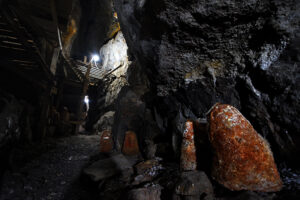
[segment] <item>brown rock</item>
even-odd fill
[[[163,168],[161,164],[159,164],[159,162],[160,161],[152,159],[154,160],[149,160],[141,162],[136,165],[135,166],[135,170],[137,174],[137,176],[135,177],[133,182],[132,185],[137,185],[144,182],[149,182],[151,181],[158,176]]]
[[[106,130],[102,132],[100,139],[100,152],[104,153],[108,153],[112,151],[113,147],[113,143],[111,131],[110,130]]]
[[[154,185],[154,186],[147,187],[134,189],[130,191],[128,196],[128,200],[160,200],[161,193],[162,187],[158,185]]]
[[[122,149],[123,154],[128,155],[136,155],[140,153],[139,148],[136,134],[134,134],[136,133],[132,131],[128,131],[125,133],[125,137]]]
[[[109,178],[118,174],[127,174],[131,173],[133,164],[123,155],[121,154],[117,154],[105,159],[101,159],[91,164],[91,165],[87,167],[83,170],[83,174],[91,179],[92,181],[97,182]]]
[[[175,192],[177,195],[184,196],[190,196],[195,198],[193,199],[202,199],[201,196],[210,196],[212,200],[213,195],[214,196],[212,184],[204,172],[200,171],[190,171],[186,172],[181,172],[181,177],[175,188]]]
[[[196,150],[194,140],[194,133],[193,122],[191,121],[187,121],[185,124],[185,129],[183,134],[183,138],[182,142],[181,151],[180,166],[183,171],[194,170],[196,170]]]
[[[210,131],[209,138],[214,151],[213,165],[212,172],[212,176],[220,183],[231,190],[247,190],[269,192],[279,191],[282,187],[282,183],[271,151],[267,141],[258,134],[250,123],[237,109],[232,106],[223,104],[217,104],[212,109],[209,115],[210,127]]]
[[[141,162],[136,165],[135,166],[135,167],[137,174],[142,174],[149,170],[150,169],[154,167],[159,165],[159,162],[157,160],[153,159],[152,160],[148,160],[144,161]]]

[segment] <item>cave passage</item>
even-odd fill
[[[253,199],[286,200],[300,199],[300,166],[297,158],[300,151],[300,1],[294,0],[278,1],[270,0],[234,1],[230,0],[218,1],[126,0],[0,0],[0,200],[188,200],[222,200]]]

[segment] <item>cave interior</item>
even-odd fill
[[[300,0],[239,0],[190,0],[0,0],[0,196],[0,200],[121,200],[125,199],[132,200],[223,200],[254,199],[281,200],[300,199]]]

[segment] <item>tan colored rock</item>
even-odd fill
[[[183,171],[196,170],[197,163],[196,162],[196,151],[194,139],[194,131],[193,122],[191,121],[187,121],[185,124],[185,130],[184,130],[182,143],[181,150],[180,167]]]
[[[237,109],[232,106],[223,104],[218,104],[214,106],[209,114],[210,129],[209,138],[214,151],[214,154],[212,170],[212,177],[230,190],[247,190],[269,192],[279,191],[282,187],[282,182],[275,163],[272,152],[266,140],[258,134],[250,123]]]

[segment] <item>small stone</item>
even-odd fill
[[[140,153],[139,148],[136,134],[134,134],[136,133],[132,131],[128,131],[125,133],[125,137],[122,149],[122,153],[126,155],[136,155]]]
[[[194,170],[196,170],[197,163],[196,162],[196,150],[194,140],[194,133],[193,122],[191,121],[187,121],[185,124],[185,129],[183,134],[183,138],[182,142],[181,151],[180,166],[183,171]]]
[[[213,197],[213,188],[211,183],[206,174],[202,171],[189,171],[187,172],[182,172],[181,177],[175,188],[175,193],[176,195],[185,196],[190,196],[199,197],[200,200],[200,196],[208,196]]]
[[[250,123],[237,109],[232,106],[223,104],[216,104],[211,110],[209,115],[210,129],[209,137],[214,153],[212,172],[212,176],[221,184],[231,190],[246,190],[268,192],[272,192],[279,191],[282,187],[282,183],[271,151],[267,141],[258,134]]]
[[[154,186],[147,187],[134,189],[130,191],[128,196],[128,200],[160,200],[161,192],[162,187],[158,185],[154,185]]]
[[[137,174],[143,174],[147,172],[148,170],[158,165],[159,164],[157,160],[153,159],[154,160],[148,160],[138,163],[135,167]]]
[[[103,131],[100,137],[100,152],[103,153],[109,153],[111,152],[113,148],[113,144],[112,135],[110,130],[106,130],[104,131]]]
[[[153,180],[154,178],[158,176],[163,168],[162,165],[159,164],[158,160],[152,159],[154,160],[149,160],[138,163],[135,167],[135,171],[139,175],[134,178],[134,183],[133,181],[132,185],[137,185],[144,182],[148,182]]]
[[[106,159],[100,160],[94,163],[83,170],[83,173],[91,179],[92,181],[97,182],[104,179],[111,177],[117,174],[122,174],[124,171],[132,169],[132,165],[123,154],[118,154]]]
[[[113,111],[108,111],[110,112],[106,112],[104,115],[103,114],[94,126],[94,130],[95,128],[96,130],[101,132],[107,130],[112,130],[112,127],[114,122],[114,118],[115,112]]]

